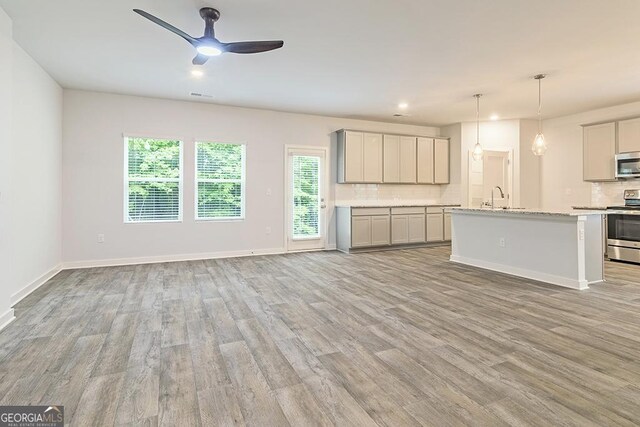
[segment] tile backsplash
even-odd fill
[[[372,184],[335,184],[335,197],[336,203],[343,202],[388,202],[399,201],[429,203],[449,203],[456,204],[460,202],[460,189],[452,184],[448,185],[414,185]]]
[[[592,184],[591,201],[593,206],[598,207],[615,206],[624,205],[623,192],[627,189],[640,189],[640,180],[627,180],[623,181],[594,183]]]

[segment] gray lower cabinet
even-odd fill
[[[338,208],[337,221],[340,229],[339,234],[346,234],[350,237],[345,241],[339,235],[338,246],[347,245],[351,248],[358,248],[380,246],[385,246],[390,244],[390,210],[389,208]],[[348,210],[343,213],[344,209]],[[348,229],[344,226],[347,224]]]
[[[401,208],[391,208],[391,244],[425,243],[425,207],[401,207]]]
[[[367,247],[372,246],[371,216],[354,216],[351,220],[351,231],[352,235],[351,240],[351,247]]]
[[[384,246],[390,244],[390,217],[387,215],[378,215],[376,216],[371,216],[371,246]]]
[[[442,213],[436,214],[431,213],[426,215],[427,217],[426,221],[427,233],[426,241],[429,242],[444,241],[444,216]]]
[[[445,213],[444,216],[444,240],[446,241],[450,241],[451,239],[451,214],[449,213]]]
[[[442,242],[450,240],[450,214],[445,214],[443,207],[424,207],[362,208],[336,207],[337,233],[337,249],[348,253],[351,249],[362,249],[397,245],[422,244],[429,242]]]

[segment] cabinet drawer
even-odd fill
[[[352,216],[360,216],[381,215],[389,215],[391,209],[387,208],[352,208],[351,213]]]
[[[444,208],[442,207],[427,207],[426,209],[426,213],[429,214],[441,214],[444,212]]]
[[[391,214],[424,214],[425,212],[425,208],[423,207],[397,207],[395,208],[391,208]]]

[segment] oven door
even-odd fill
[[[608,243],[609,245],[640,249],[640,215],[636,214],[616,214],[608,214]]]
[[[615,174],[616,178],[625,178],[640,177],[640,153],[626,153],[622,154],[616,155],[616,167]]]

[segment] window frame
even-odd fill
[[[125,224],[163,223],[179,223],[183,222],[183,206],[184,190],[183,186],[184,180],[184,142],[183,138],[167,137],[145,136],[125,134],[123,138],[124,144],[124,175],[123,220]],[[179,145],[179,178],[129,178],[129,145],[128,143],[130,138],[140,138],[156,140],[163,140],[178,141]],[[179,193],[178,202],[178,219],[165,219],[143,220],[137,221],[133,220],[129,220],[129,190],[131,181],[154,182],[178,182]]]
[[[246,165],[247,161],[246,156],[246,143],[223,142],[207,139],[203,140],[199,139],[194,141],[194,220],[197,222],[238,222],[246,220]],[[219,179],[198,179],[198,145],[200,144],[236,145],[241,147],[241,180]],[[205,182],[221,183],[230,182],[235,183],[239,182],[241,185],[241,215],[236,217],[199,217],[198,207],[199,195],[199,190],[198,183]]]

